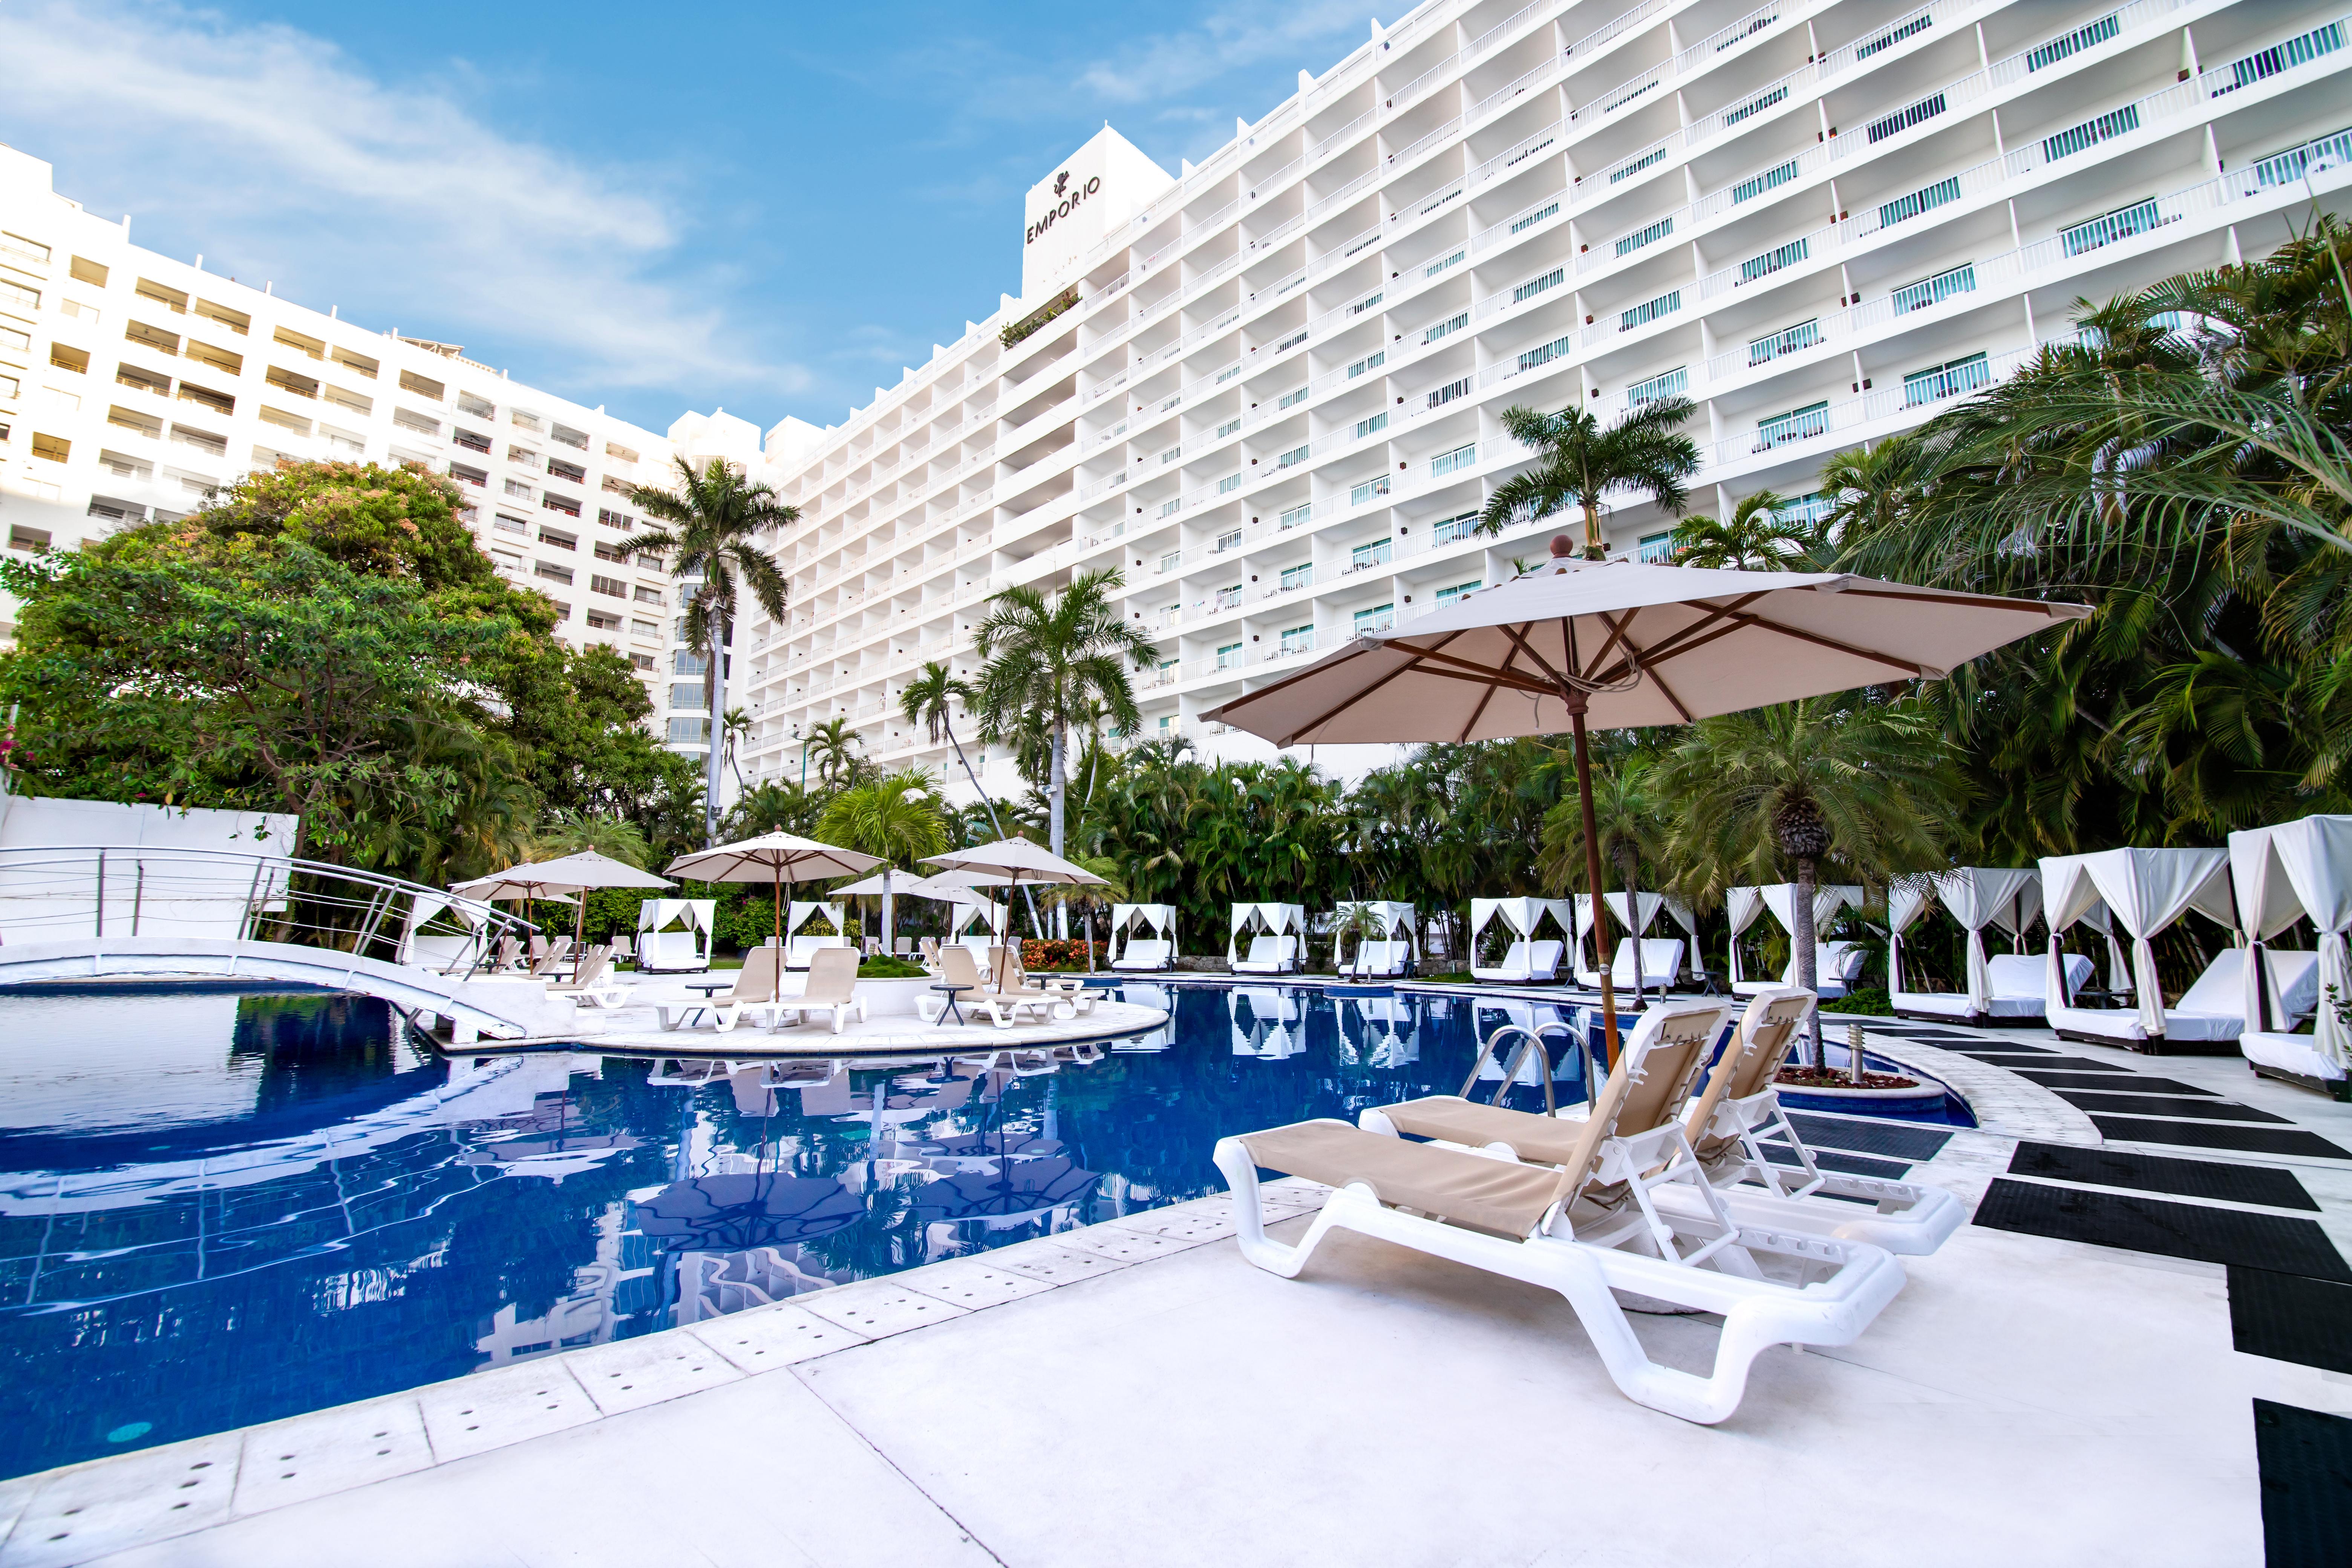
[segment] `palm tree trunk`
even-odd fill
[[[894,871],[885,868],[885,889],[881,898],[882,951],[886,956],[893,953],[895,932],[895,910]]]
[[[1584,557],[1592,562],[1605,559],[1605,544],[1601,532],[1599,509],[1591,500],[1586,500],[1582,507],[1585,524]]]
[[[1049,847],[1055,856],[1063,858],[1065,840],[1065,795],[1066,787],[1066,726],[1057,721],[1053,728],[1049,777]],[[1056,905],[1055,935],[1065,941],[1067,936],[1066,905]]]
[[[1797,985],[1810,992],[1817,991],[1816,936],[1814,915],[1814,894],[1817,874],[1816,861],[1807,856],[1796,858],[1797,878],[1792,935]],[[1816,1006],[1808,1016],[1805,1026],[1810,1037],[1811,1063],[1818,1068],[1826,1066]]]
[[[957,756],[988,816],[992,830],[1000,840],[1005,836],[991,798],[953,732],[951,722],[942,716],[942,727]],[[1023,895],[1027,907],[1034,932],[1043,934],[1033,895],[1028,889],[1023,889]]]
[[[1635,1002],[1637,1008],[1642,1007],[1644,990],[1644,978],[1643,945],[1643,934],[1638,910],[1638,855],[1628,854],[1627,862],[1620,867],[1627,897],[1627,916],[1633,950],[1633,967],[1635,983]]]
[[[726,640],[723,617],[713,617],[710,625],[707,689],[709,704],[709,729],[706,772],[706,847],[715,847],[718,836],[721,772],[721,751],[724,734],[724,650]]]

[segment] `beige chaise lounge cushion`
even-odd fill
[[[1415,1143],[1362,1131],[1337,1121],[1308,1121],[1245,1135],[1241,1140],[1257,1165],[1339,1187],[1362,1182],[1386,1205],[1416,1211],[1515,1239],[1530,1234],[1563,1185],[1560,1172]]]
[[[1499,1142],[1510,1145],[1521,1160],[1536,1163],[1564,1166],[1577,1159],[1588,1128],[1583,1120],[1569,1121],[1474,1102],[1456,1096],[1433,1096],[1379,1109],[1403,1133],[1478,1147]]]

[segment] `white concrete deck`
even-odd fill
[[[1565,1303],[1538,1290],[1339,1233],[1296,1282],[1245,1265],[1219,1196],[754,1310],[276,1424],[0,1483],[0,1565],[500,1564],[1265,1564],[2055,1563],[2088,1561],[2219,1568],[2263,1559],[2251,1399],[2352,1414],[2352,1379],[2234,1352],[2221,1267],[1967,1226],[1932,1257],[1905,1259],[1910,1284],[1855,1346],[1829,1352],[1767,1352],[1732,1419],[1706,1429],[1636,1406],[1616,1393]],[[2352,1142],[2352,1108],[2254,1078],[2235,1058],[2147,1058],[2067,1045],[2066,1051],[2215,1089],[2342,1142]],[[2293,1166],[2340,1245],[2352,1246],[2352,1163],[2150,1147],[2150,1152]],[[1963,1131],[1915,1174],[1974,1201],[2008,1160],[2013,1135]],[[1706,1319],[1641,1319],[1654,1356],[1696,1368],[1713,1353]],[[1872,1045],[1959,1079],[2002,1071],[1881,1036]],[[2036,1087],[2011,1078],[2009,1110],[2038,1136],[2058,1140]],[[1289,1182],[1273,1188],[1303,1214],[1318,1190]]]

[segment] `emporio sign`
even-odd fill
[[[1034,244],[1060,219],[1067,216],[1086,200],[1097,195],[1103,183],[1099,175],[1088,177],[1078,189],[1070,189],[1070,173],[1066,170],[1056,175],[1049,200],[1052,204],[1038,219],[1027,226],[1024,246]]]

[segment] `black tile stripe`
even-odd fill
[[[2257,1399],[2252,1402],[2267,1568],[2337,1568],[2352,1560],[2352,1419]]]
[[[2021,1077],[2047,1088],[2113,1090],[2147,1094],[2213,1097],[2215,1091],[2169,1079],[2142,1076],[2125,1072],[2052,1072],[2025,1070],[2021,1068],[2015,1069]]]
[[[2352,1152],[2306,1130],[2242,1125],[2158,1121],[2131,1117],[2092,1114],[2091,1121],[2105,1139],[2122,1142],[2166,1144],[2261,1153],[2352,1160]]]
[[[1974,1215],[1973,1224],[1986,1227],[2221,1264],[2242,1264],[2280,1271],[2352,1282],[2352,1271],[2321,1226],[2314,1220],[2175,1203],[2150,1198],[2025,1183],[1996,1177]]]
[[[2053,1054],[2028,1058],[2007,1053],[1966,1051],[1957,1053],[1983,1062],[1989,1065],[2020,1070],[2023,1069],[2087,1071],[2129,1074],[2129,1069],[2087,1058]]]
[[[2221,1100],[2202,1100],[2123,1092],[2059,1089],[2059,1097],[2080,1109],[2096,1112],[2113,1112],[2290,1127],[2294,1125],[2287,1118]]]
[[[1932,1159],[1950,1139],[1952,1133],[1916,1126],[1853,1121],[1801,1113],[1790,1113],[1788,1119],[1809,1145],[1874,1154],[1915,1163]]]
[[[1825,1148],[1812,1150],[1816,1168],[1829,1173],[1900,1180],[1909,1168],[1907,1163],[1875,1159]],[[1767,1155],[1772,1163],[1794,1167],[1798,1163],[1795,1154],[1767,1146]]]
[[[2352,1284],[2232,1264],[2228,1270],[2228,1292],[2234,1349],[2240,1352],[2352,1374]]]
[[[2126,1187],[2177,1195],[2319,1212],[2320,1207],[2291,1172],[2273,1167],[2143,1154],[2112,1149],[2021,1142],[2008,1167],[2011,1173],[2114,1187]]]

